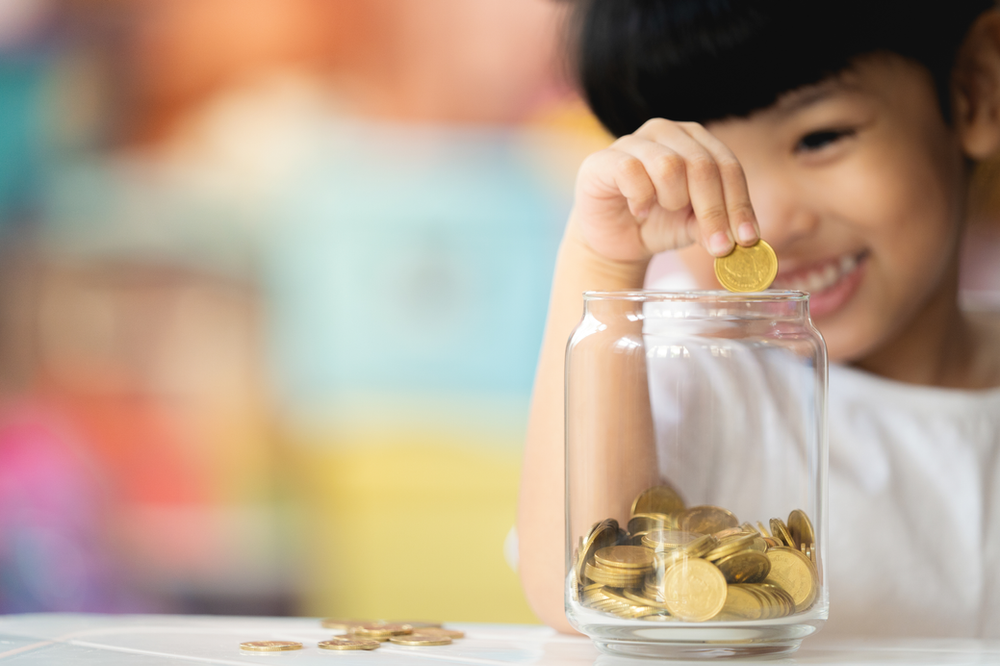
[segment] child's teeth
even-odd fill
[[[821,290],[824,286],[824,278],[819,272],[810,272],[806,279],[807,289],[805,290],[812,292]]]
[[[836,282],[840,274],[837,267],[833,264],[829,264],[826,268],[823,273],[824,286],[830,286]]]
[[[843,274],[847,274],[855,268],[856,264],[856,258],[852,255],[845,255],[840,262],[840,269]]]

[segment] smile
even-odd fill
[[[844,306],[853,296],[861,282],[868,253],[864,252],[847,254],[782,273],[780,271],[773,284],[772,288],[803,291],[810,294],[810,310],[813,317],[821,317],[835,312]]]

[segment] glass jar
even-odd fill
[[[808,295],[794,290],[753,293],[630,291],[585,293],[585,315],[568,343],[566,371],[566,472],[567,542],[566,613],[574,628],[591,637],[602,651],[624,655],[685,658],[790,652],[825,622],[828,610],[825,570],[827,443],[826,411],[827,363],[825,344],[809,318]]]

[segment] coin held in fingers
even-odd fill
[[[737,246],[727,255],[715,259],[714,267],[716,276],[722,286],[731,292],[753,292],[765,290],[771,285],[777,273],[778,264],[775,252],[765,241],[760,240],[754,245],[749,247]]]

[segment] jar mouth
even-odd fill
[[[743,303],[808,302],[809,296],[807,292],[792,290],[769,290],[757,292],[733,292],[721,290],[693,290],[677,291],[648,289],[635,290],[587,291],[582,294],[585,301],[599,300],[607,301],[659,302]]]

